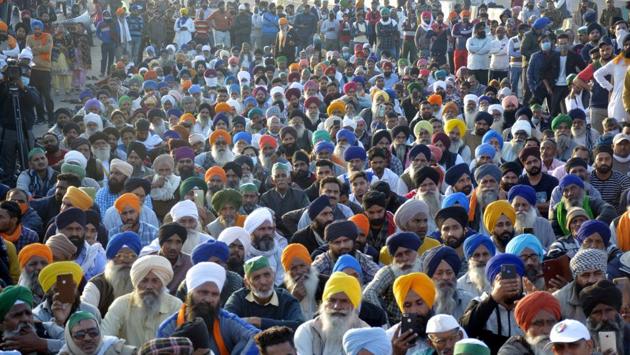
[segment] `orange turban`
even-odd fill
[[[288,23],[288,21],[286,17],[281,17],[278,21],[278,23],[280,26],[287,25]]]
[[[455,116],[460,112],[456,103],[452,101],[450,101],[443,105],[443,114],[450,111],[454,112]]]
[[[333,116],[334,111],[340,111],[342,115],[345,114],[345,105],[343,101],[341,100],[335,100],[330,103],[330,104],[327,109],[327,115],[329,116]]]
[[[5,22],[1,21],[0,22],[0,31],[4,32],[8,32],[8,26]],[[2,3],[1,1],[0,4]]]
[[[121,16],[125,14],[125,9],[124,7],[120,7],[118,8],[117,8],[115,12],[117,14],[115,15]]]
[[[517,303],[514,312],[515,320],[519,327],[525,332],[527,331],[533,318],[542,310],[546,311],[554,315],[557,321],[561,319],[561,308],[557,299],[548,292],[542,291],[537,291],[528,294]]]
[[[190,122],[188,123],[194,124],[196,120],[193,114],[189,113],[185,113],[181,115],[179,119],[179,123]]]
[[[500,217],[504,214],[514,225],[516,218],[516,214],[514,209],[510,203],[506,200],[498,200],[489,204],[486,208],[483,214],[483,223],[487,231],[490,233],[493,231],[496,224]]]
[[[180,84],[182,89],[182,91],[187,91],[192,85],[192,81],[190,80],[181,80]]]
[[[225,172],[224,169],[218,166],[213,166],[207,170],[205,174],[204,179],[206,183],[210,181],[213,176],[219,176],[224,183],[228,182],[227,181],[227,177]]]
[[[430,308],[433,306],[436,293],[435,286],[431,278],[424,273],[418,272],[414,272],[399,277],[395,280],[392,288],[393,294],[401,312],[403,312],[403,305],[409,291],[412,290],[421,297],[425,304]]]
[[[288,272],[291,266],[291,264],[294,258],[298,258],[305,262],[309,267],[312,263],[312,259],[308,251],[305,246],[299,243],[292,243],[286,246],[282,253],[281,258],[281,262],[285,272]]]
[[[38,243],[32,243],[22,248],[18,255],[18,259],[20,268],[24,268],[24,267],[32,257],[37,256],[41,257],[47,260],[49,264],[53,262],[53,258],[52,251],[50,247],[44,244]]]
[[[442,98],[441,96],[437,94],[432,94],[434,95],[430,95],[427,99],[428,102],[433,105],[437,105],[441,106],[442,104]]]
[[[73,186],[69,186],[67,190],[65,196],[64,194],[63,199],[67,199],[72,205],[72,206],[80,209],[84,211],[88,210],[93,205],[93,201],[91,197],[85,192],[79,188]]]
[[[470,17],[471,15],[470,11],[468,10],[463,10],[460,12],[460,16],[463,17]]]
[[[355,224],[359,231],[366,235],[369,234],[369,229],[370,227],[369,220],[366,215],[361,213],[362,214],[357,214],[349,218],[348,220],[353,222]]]
[[[233,110],[232,106],[225,102],[220,102],[215,105],[215,113],[217,114],[223,112],[232,112]]]
[[[148,70],[143,76],[144,80],[157,80],[158,76],[156,71],[152,70]],[[123,63],[123,67],[124,69],[124,65]]]
[[[621,250],[625,252],[630,250],[630,210],[622,214],[618,222],[616,231],[617,241],[618,246]]]
[[[293,63],[288,66],[289,72],[300,72],[300,65],[297,63]]]
[[[223,138],[228,145],[232,145],[232,140],[230,134],[226,131],[222,129],[217,129],[219,130],[215,130],[210,136],[209,138],[209,142],[212,146],[215,143],[218,138],[223,137]]]
[[[114,207],[116,208],[119,213],[121,213],[125,207],[129,206],[136,210],[136,211],[140,211],[141,206],[141,202],[138,196],[132,193],[125,193],[120,196],[114,203]]]

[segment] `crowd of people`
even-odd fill
[[[282,5],[267,2],[189,1],[184,8],[176,2],[110,1],[45,3],[21,0],[0,2],[0,99],[0,325],[2,354],[300,354],[304,355],[543,354],[630,354],[630,75],[630,38],[626,10],[607,2],[514,0],[509,4],[457,2],[447,9],[437,0],[401,1],[397,4],[344,0]],[[93,47],[101,47],[100,77],[90,77]],[[55,90],[61,90],[77,104],[53,100]],[[36,121],[49,123],[47,132],[37,136]],[[84,24],[86,10],[94,26]]]

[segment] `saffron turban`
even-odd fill
[[[557,299],[547,291],[536,291],[525,295],[517,304],[514,311],[515,320],[519,327],[525,332],[530,327],[531,322],[538,313],[543,310],[553,314],[557,321],[561,319],[561,308]]]
[[[356,278],[342,272],[334,272],[330,277],[326,283],[323,291],[322,298],[324,301],[328,300],[330,296],[342,292],[349,298],[355,309],[357,309],[361,302],[361,286],[359,282]]]
[[[173,274],[171,263],[164,257],[157,255],[146,255],[139,258],[132,265],[130,272],[131,281],[135,289],[140,281],[146,277],[148,273],[153,272],[160,280],[164,287],[172,280]]]
[[[67,199],[72,205],[72,206],[80,209],[84,211],[88,210],[93,205],[93,201],[91,197],[87,193],[80,189],[71,185],[67,190],[65,196],[64,194],[63,199]]]
[[[139,212],[141,207],[141,202],[138,196],[132,193],[124,193],[114,202],[114,206],[119,213],[121,213],[125,207],[130,207]]]
[[[486,229],[486,230],[490,232],[494,230],[494,226],[502,215],[505,215],[511,222],[513,225],[515,222],[516,216],[514,208],[510,204],[507,200],[498,200],[489,204],[486,208],[483,215],[483,223]]]
[[[24,267],[32,257],[37,256],[42,258],[46,260],[48,264],[53,263],[53,256],[52,251],[50,247],[44,244],[38,243],[33,243],[26,246],[21,249],[18,255],[18,260],[20,268],[24,268]]]
[[[294,259],[297,258],[303,261],[310,266],[312,263],[312,259],[306,247],[299,243],[291,243],[285,247],[282,253],[281,258],[281,263],[285,271],[288,272]]]
[[[213,166],[207,170],[204,176],[204,178],[205,182],[209,182],[212,178],[212,177],[217,176],[221,179],[223,183],[227,183],[227,177],[225,172],[224,169],[218,166]]]
[[[424,273],[418,272],[414,272],[399,277],[395,279],[392,289],[395,299],[402,313],[404,312],[403,305],[408,292],[411,290],[418,294],[429,308],[432,309],[436,294],[435,285],[429,276]]]
[[[230,134],[226,131],[222,129],[216,129],[209,137],[209,143],[213,146],[218,139],[219,138],[223,138],[227,145],[231,145],[232,144],[232,140]]]
[[[354,223],[358,231],[359,231],[366,235],[369,233],[370,223],[369,225],[369,220],[366,215],[361,213],[362,214],[357,214],[347,219],[350,221]],[[399,226],[398,222],[395,221],[395,225]],[[419,201],[420,203],[419,199],[414,201]]]
[[[55,262],[48,265],[41,270],[38,276],[38,280],[44,292],[48,292],[53,285],[57,282],[57,275],[71,275],[76,287],[79,285],[83,276],[83,271],[77,263],[73,261],[58,261],[60,262]]]

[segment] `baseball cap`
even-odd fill
[[[630,135],[625,134],[621,133],[619,133],[613,137],[613,145],[614,145],[621,142],[621,141],[626,140],[630,141]]]
[[[550,333],[550,339],[552,343],[571,343],[576,342],[582,340],[591,340],[590,334],[588,330],[585,325],[580,322],[576,320],[570,319],[566,319],[554,325]]]

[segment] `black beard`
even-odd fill
[[[179,168],[178,170],[180,174],[181,180],[183,181],[188,178],[194,175],[194,168],[192,167],[186,167],[184,168]]]
[[[630,51],[624,51],[624,55],[626,58],[630,58]]]
[[[509,183],[501,181],[500,186],[500,187],[502,190],[507,192],[508,191],[514,186],[517,184]]]
[[[316,221],[312,221],[312,226],[313,230],[319,234],[321,236],[325,235],[324,234],[324,231],[327,225],[328,225],[333,222],[331,221],[327,222],[323,225],[320,225],[320,223]]]
[[[371,219],[370,222],[370,226],[376,227],[381,226],[385,223],[385,217],[381,218],[375,219]]]
[[[47,153],[55,153],[59,151],[59,145],[55,145],[57,146],[53,146],[46,149]]]
[[[418,339],[422,340],[427,338],[426,329],[426,328],[428,321],[434,314],[433,310],[429,310],[429,312],[425,315],[417,315],[416,322],[413,328],[415,331],[419,332],[417,340]]]
[[[463,243],[465,238],[451,238],[446,241],[446,243],[447,245],[452,248],[455,249],[459,248]]]
[[[599,165],[595,168],[598,173],[603,174],[608,174],[606,173],[610,172],[611,168],[610,166],[603,164],[605,165]]]
[[[511,305],[515,304],[516,301],[520,300],[523,296],[523,294],[521,293],[517,295],[516,295],[504,300],[505,304],[507,305]]]
[[[541,168],[536,166],[530,168],[530,171],[527,171],[527,173],[533,176],[536,176],[540,174],[541,172]]]
[[[203,319],[209,330],[212,330],[213,325],[216,318],[219,312],[218,307],[213,307],[209,304],[205,302],[201,302],[197,303],[191,302],[194,303],[190,306],[189,315],[189,320],[191,321],[198,317]]]
[[[68,238],[73,245],[77,248],[77,252],[76,255],[78,255],[82,250],[85,244],[84,238],[76,236],[71,236],[73,237],[68,237]]]
[[[122,182],[118,182],[111,179],[109,180],[108,181],[108,187],[111,193],[116,194],[121,193],[124,187],[124,181]]]
[[[308,178],[310,173],[309,172],[308,170],[299,170],[293,173],[293,177],[297,179],[304,179]]]
[[[493,236],[493,239],[504,249],[512,238],[514,237],[514,231],[510,232],[505,232],[501,235],[499,236]]]
[[[487,131],[487,129],[481,128],[476,128],[475,131],[475,135],[478,136],[483,136]]]
[[[471,193],[473,188],[472,185],[466,185],[468,186],[464,186],[464,188],[460,191],[463,193],[467,196],[469,196]]]

